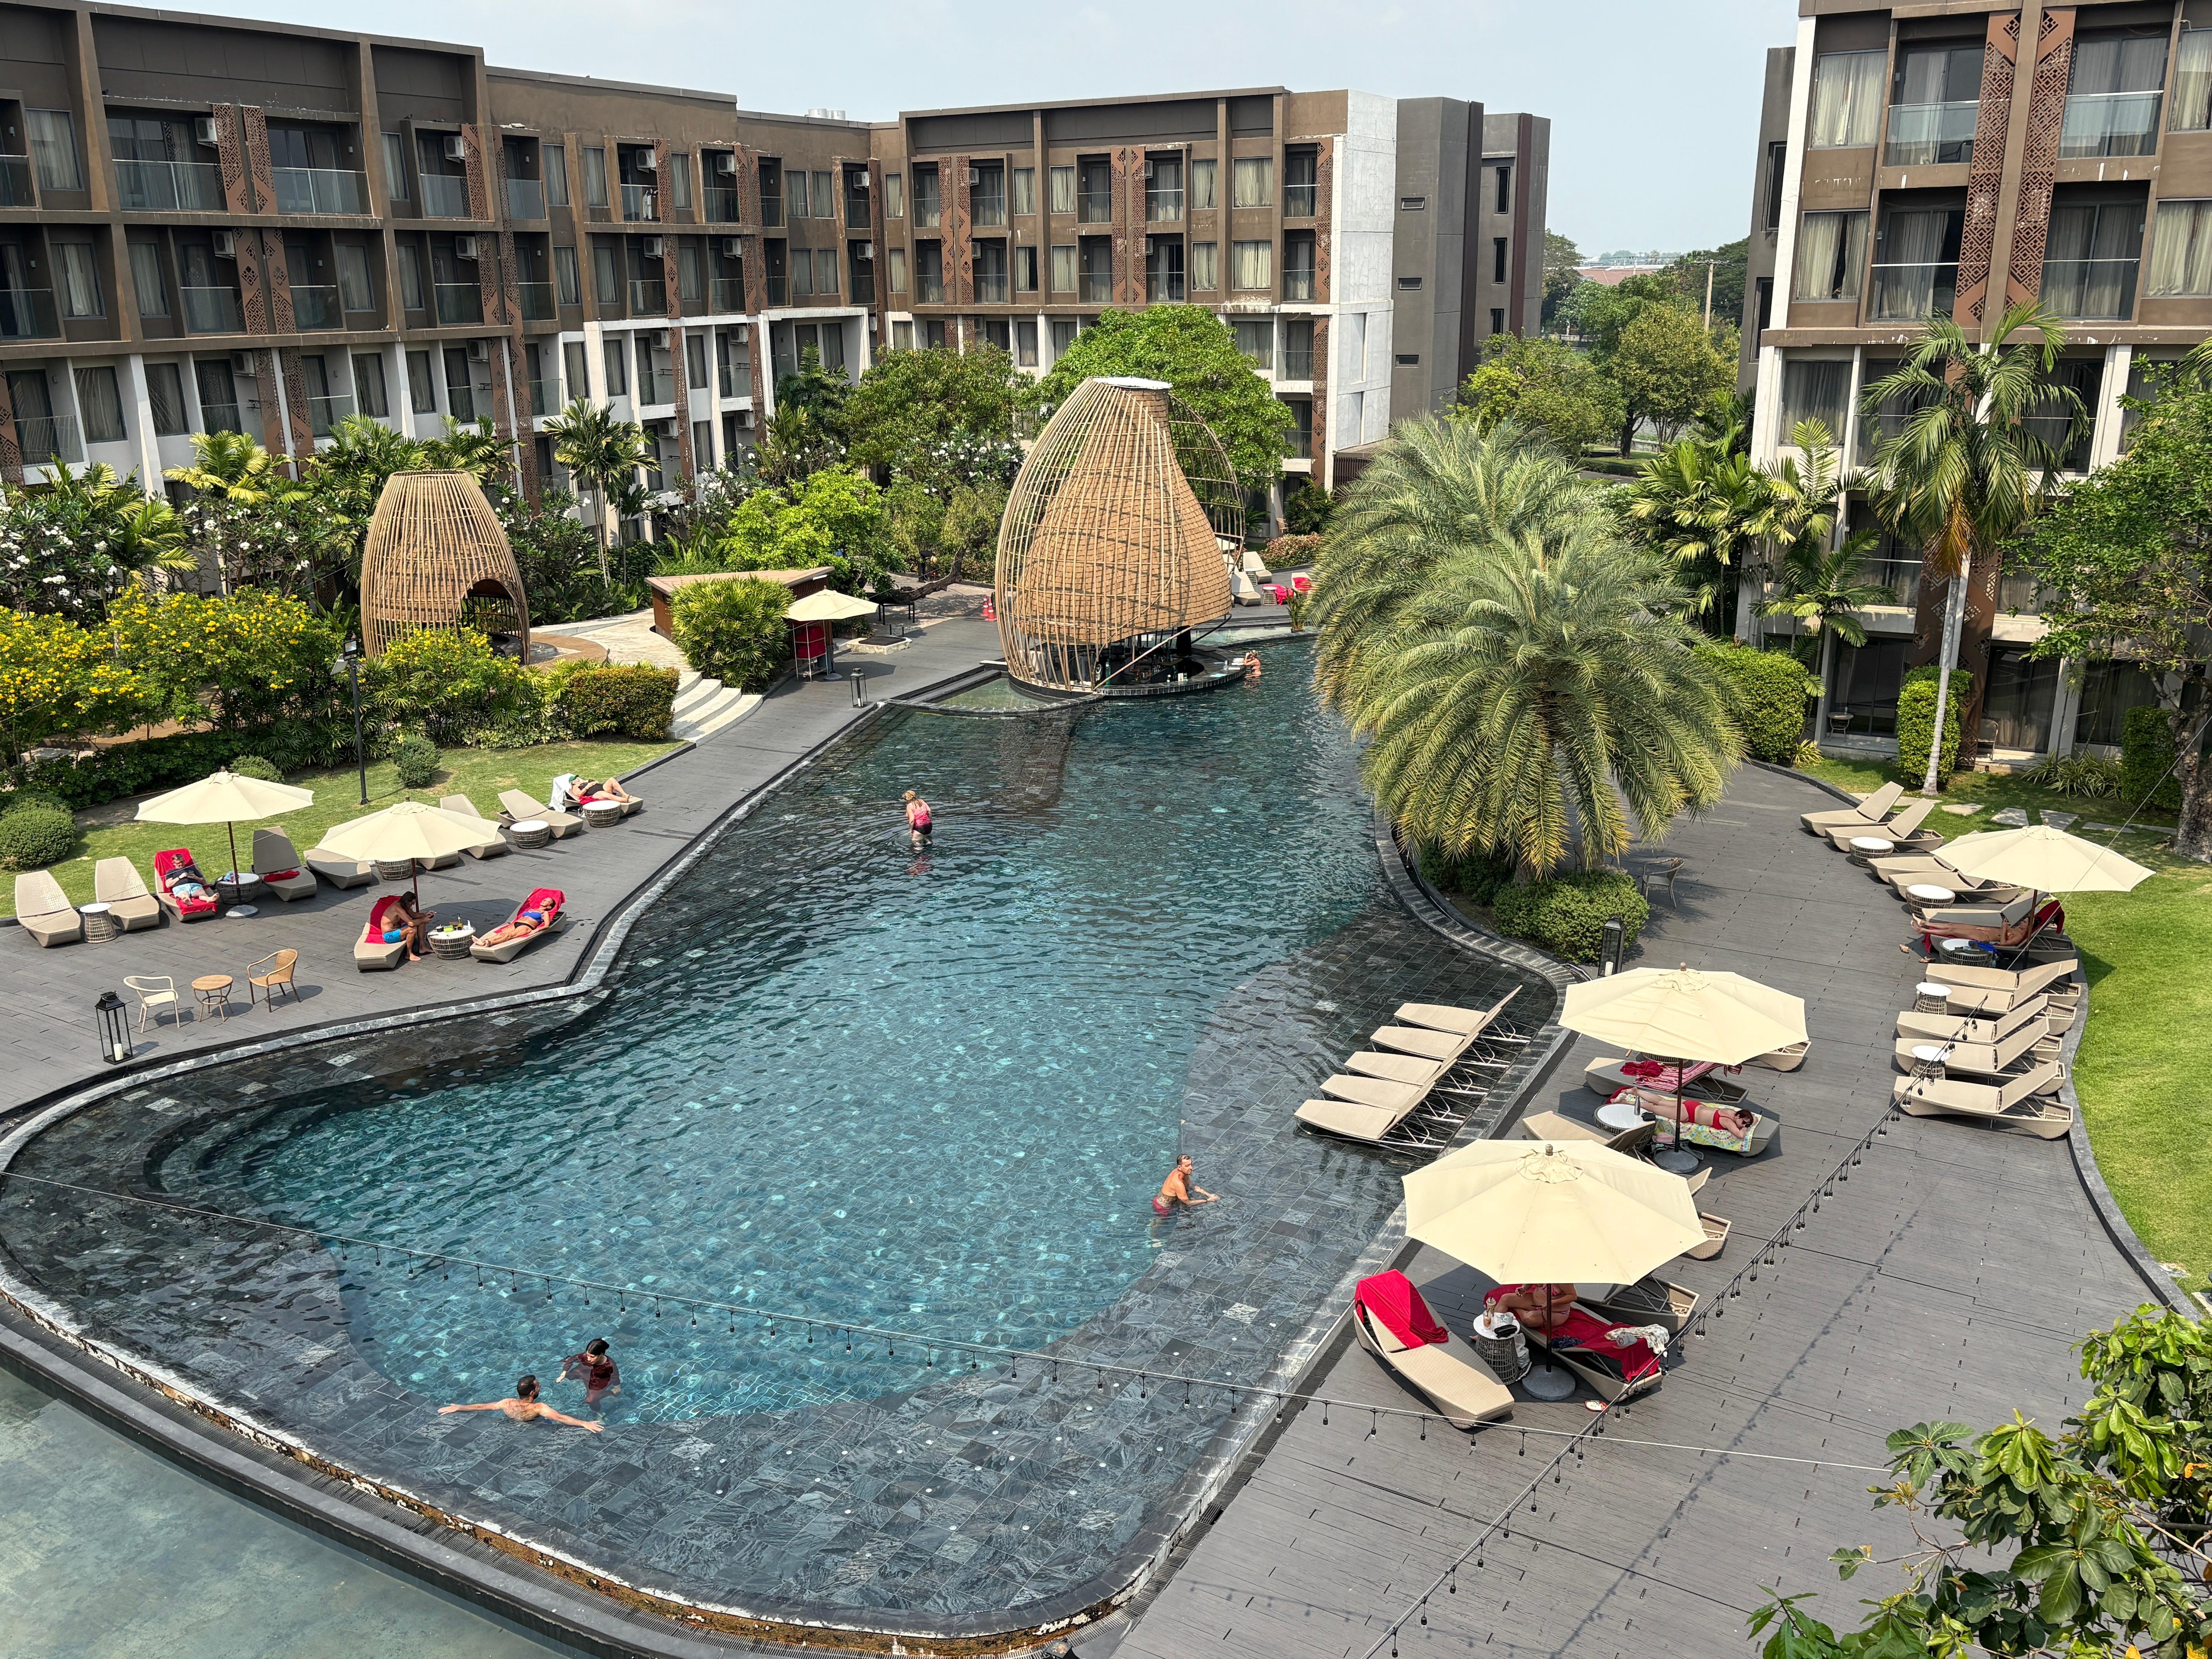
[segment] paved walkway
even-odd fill
[[[350,952],[382,884],[342,891],[325,885],[312,900],[259,905],[257,916],[167,926],[108,941],[40,950],[18,927],[0,928],[0,986],[6,994],[9,1067],[0,1084],[0,1114],[105,1071],[96,1054],[92,1005],[127,975],[174,977],[181,988],[197,975],[228,972],[244,988],[245,964],[278,948],[299,949],[299,1004],[248,1012],[241,994],[228,1018],[149,1026],[133,1058],[146,1064],[299,1028],[564,981],[577,968],[599,925],[722,812],[859,718],[850,681],[785,683],[746,718],[652,768],[634,787],[648,805],[617,830],[583,832],[539,852],[520,851],[422,875],[423,901],[443,918],[468,918],[482,931],[505,921],[522,898],[539,885],[566,892],[570,927],[506,966],[428,958],[389,973],[358,973]],[[870,700],[908,696],[998,655],[994,625],[951,618],[914,637],[907,647],[860,665]]]
[[[1939,1417],[1988,1425],[2017,1407],[2051,1429],[2083,1394],[2071,1344],[2151,1297],[2091,1211],[2066,1146],[1954,1123],[1908,1118],[1892,1127],[1782,1256],[1681,1352],[1682,1364],[1519,1515],[1511,1534],[1397,1633],[1403,1654],[1632,1656],[1744,1651],[1744,1619],[1768,1586],[1820,1592],[1813,1611],[1833,1623],[1898,1586],[1889,1568],[1842,1586],[1825,1559],[1838,1545],[1870,1543],[1889,1556],[1911,1541],[1893,1512],[1875,1512],[1869,1496],[1891,1429]],[[1892,1081],[1892,1022],[1915,979],[1897,903],[1846,860],[1798,830],[1796,814],[1832,803],[1802,781],[1747,769],[1711,818],[1679,827],[1668,848],[1688,858],[1676,910],[1661,898],[1642,961],[1734,969],[1805,998],[1814,1046],[1798,1073],[1744,1073],[1784,1126],[1778,1149],[1752,1163],[1721,1156],[1699,1207],[1733,1218],[1735,1231],[1721,1259],[1674,1263],[1667,1276],[1705,1295],[1726,1284],[1883,1112]],[[1364,1410],[1297,1414],[1249,1480],[1139,1613],[1116,1659],[1215,1659],[1223,1653],[1283,1659],[1365,1659],[1431,1582],[1563,1443],[1505,1431],[1479,1439],[1385,1422],[1375,1434]],[[1487,1281],[1425,1249],[1407,1267],[1449,1323],[1462,1333]],[[1381,1405],[1417,1405],[1355,1347],[1315,1378],[1316,1394]],[[1598,1045],[1577,1039],[1533,1103],[1587,1118],[1599,1101],[1579,1081]],[[1573,1431],[1588,1419],[1581,1405],[1520,1402],[1516,1424]],[[1764,1455],[1771,1461],[1632,1443],[1639,1441]]]

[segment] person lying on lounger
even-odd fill
[[[501,1411],[514,1422],[520,1423],[544,1419],[595,1433],[602,1432],[602,1424],[568,1416],[542,1402],[538,1397],[539,1386],[534,1375],[526,1375],[517,1381],[515,1396],[492,1402],[443,1405],[438,1409],[441,1415],[462,1412]]]
[[[1561,1284],[1519,1285],[1488,1298],[1486,1304],[1495,1310],[1511,1313],[1525,1329],[1547,1338],[1568,1322],[1576,1297],[1576,1286],[1571,1283]]]
[[[481,945],[495,946],[532,935],[547,927],[547,917],[544,910],[533,908],[523,910],[513,920],[483,935],[477,942]]]
[[[216,897],[215,891],[207,883],[195,864],[189,863],[173,869],[167,877],[167,890],[172,896],[181,900],[194,900]]]
[[[611,776],[599,781],[580,778],[572,787],[579,801],[587,804],[596,800],[609,800],[629,804],[636,799],[625,789],[617,778]]]

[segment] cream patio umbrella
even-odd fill
[[[1569,987],[1559,1021],[1565,1028],[1675,1062],[1674,1146],[1654,1160],[1679,1173],[1695,1167],[1696,1158],[1680,1150],[1682,1066],[1695,1060],[1731,1066],[1808,1040],[1802,1000],[1730,972],[1693,970],[1684,965],[1672,970],[1640,969]]]
[[[2046,823],[1979,833],[1960,838],[1942,849],[1942,860],[1963,874],[2041,892],[2128,891],[2156,872],[2114,851]]]
[[[239,872],[234,831],[234,822],[262,819],[313,804],[313,791],[219,769],[210,776],[142,802],[136,815],[138,821],[188,825],[224,823],[228,837],[233,875]],[[239,906],[233,914],[252,915],[252,907]]]
[[[816,622],[834,623],[873,613],[878,609],[875,603],[826,588],[792,603],[787,613],[787,621],[800,623]],[[825,672],[835,674],[834,629],[829,641]]]
[[[1403,1177],[1408,1236],[1441,1249],[1500,1283],[1571,1282],[1632,1283],[1654,1268],[1705,1241],[1705,1234],[1686,1181],[1600,1144],[1484,1140],[1469,1144]],[[1551,1370],[1547,1356],[1542,1381],[1533,1371],[1525,1382],[1540,1398],[1565,1398],[1573,1384]]]
[[[320,844],[336,857],[364,861],[413,860],[413,884],[419,900],[419,866],[422,862],[456,854],[500,839],[500,826],[482,818],[404,799],[379,811],[333,828],[324,835]]]

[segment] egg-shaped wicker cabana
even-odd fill
[[[1047,423],[1019,470],[1002,521],[996,568],[996,610],[1008,672],[1018,680],[1061,691],[1091,690],[1164,653],[1171,657],[1191,629],[1226,616],[1231,608],[1229,556],[1242,550],[1243,520],[1241,492],[1225,453],[1211,429],[1173,397],[1166,382],[1095,377],[1081,383]]]
[[[397,472],[387,480],[372,518],[365,544],[361,579],[363,644],[368,656],[379,656],[395,639],[418,629],[476,628],[528,661],[529,622],[522,577],[502,526],[474,477],[463,471]]]

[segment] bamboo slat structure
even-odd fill
[[[361,578],[363,645],[369,657],[380,656],[397,638],[418,629],[474,628],[519,648],[523,661],[528,661],[530,624],[520,571],[499,520],[474,477],[462,471],[398,472],[389,478],[379,499],[366,539]]]
[[[1225,616],[1231,607],[1230,560],[1242,552],[1244,514],[1236,475],[1218,438],[1159,381],[1095,377],[1082,383],[1046,423],[1014,482],[1002,522],[996,568],[996,608],[1008,672],[1019,680],[1057,690],[1089,690],[1130,660],[1187,629]]]

